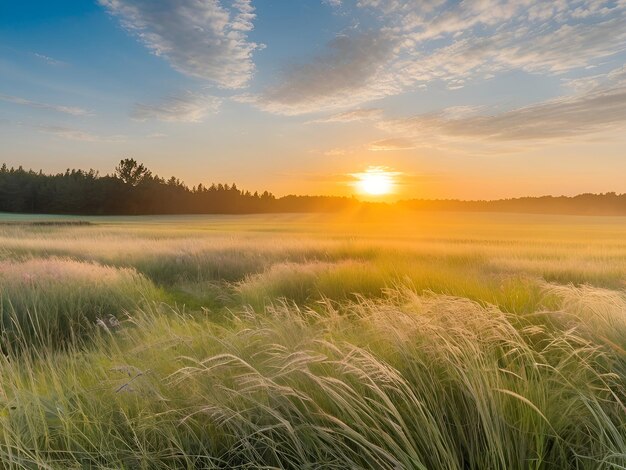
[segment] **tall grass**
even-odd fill
[[[489,304],[494,304],[508,312],[531,312],[544,307],[552,307],[557,304],[555,296],[543,288],[544,282],[523,273],[499,276],[479,270],[479,263],[463,263],[447,260],[400,259],[394,256],[387,256],[379,259],[367,261],[350,260],[333,263],[315,261],[304,263],[277,263],[268,267],[264,272],[247,276],[235,285],[235,291],[245,303],[260,308],[273,302],[277,298],[284,298],[299,304],[315,302],[325,298],[336,300],[353,299],[358,296],[380,297],[385,289],[400,286],[409,287],[418,292],[431,292],[467,298]]]
[[[375,223],[322,222],[312,217],[195,219],[186,224],[154,221],[78,227],[0,227],[0,299],[3,353],[0,357],[0,468],[174,468],[497,469],[626,468],[626,246],[624,221],[495,217],[463,215],[456,219],[427,219],[386,226]]]
[[[79,339],[99,324],[104,327],[117,322],[117,317],[134,306],[143,298],[158,299],[161,295],[157,288],[149,281],[131,269],[122,269],[96,264],[57,258],[29,259],[21,262],[9,261],[0,261],[0,336],[5,353],[11,348],[48,345],[63,345],[66,341]]]
[[[225,328],[200,318],[157,310],[135,312],[133,324],[111,338],[100,337],[97,349],[40,360],[1,363],[3,399],[0,452],[4,461],[23,468],[81,465],[111,468],[157,468],[180,467],[222,468],[594,468],[626,465],[625,378],[612,372],[615,363],[624,359],[579,334],[575,324],[564,330],[462,299],[435,295],[420,296],[411,290],[391,290],[378,300],[363,299],[337,304],[328,301],[317,311],[279,303],[262,312],[239,312]]]

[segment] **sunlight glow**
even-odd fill
[[[352,176],[356,178],[356,186],[359,192],[366,195],[375,196],[382,196],[394,192],[395,180],[395,172],[388,171],[388,168],[376,166],[377,167],[370,167],[364,172],[352,174]]]

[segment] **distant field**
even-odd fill
[[[0,300],[2,351],[0,358],[0,462],[7,468],[276,468],[466,469],[626,468],[626,217],[604,217],[399,212],[371,219],[358,214],[325,215],[94,217],[0,214]],[[89,225],[28,225],[64,221]]]

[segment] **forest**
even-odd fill
[[[597,215],[626,215],[626,194],[607,193],[601,194],[581,194],[573,197],[561,196],[524,197],[495,200],[419,199],[404,200],[393,203],[362,201],[354,197],[290,195],[278,197],[267,191],[253,193],[239,188],[235,183],[189,186],[174,176],[166,179],[154,174],[143,164],[130,157],[120,161],[113,173],[102,176],[95,170],[68,169],[62,173],[53,174],[2,165],[0,169],[0,212],[51,214],[97,215],[213,214],[297,213],[302,212],[338,212],[350,210],[378,211],[393,208],[415,211],[492,212]]]
[[[240,190],[236,184],[213,184],[207,187],[201,184],[190,188],[174,176],[166,179],[154,174],[142,164],[133,159],[122,159],[113,174],[102,176],[95,170],[68,169],[64,173],[48,174],[22,168],[9,168],[4,163],[0,169],[0,212],[58,214],[98,215],[189,214],[228,214],[323,211],[342,209],[355,203],[352,199],[337,197],[305,197],[289,196],[278,199],[267,191],[260,193]]]

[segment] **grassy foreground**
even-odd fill
[[[353,216],[92,218],[90,225],[0,224],[0,468],[273,468],[470,469],[626,468],[626,218],[601,218],[463,214],[396,214],[374,220]]]

